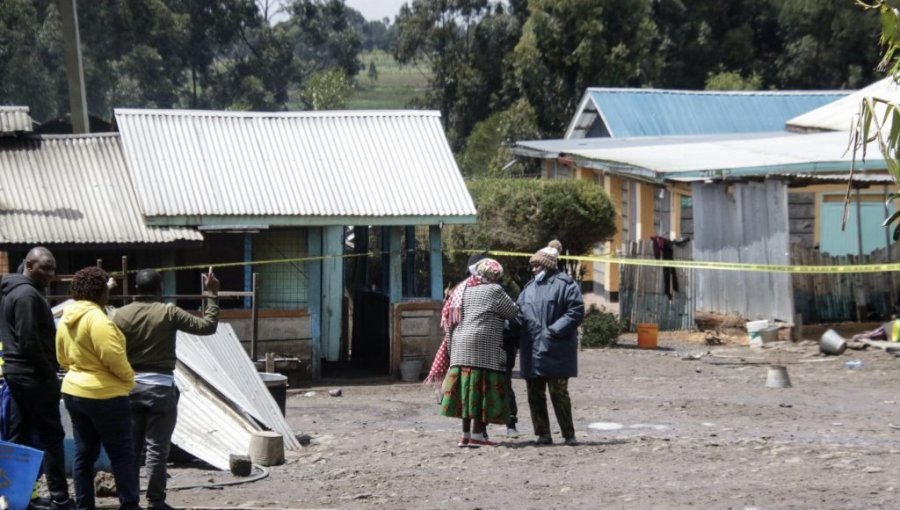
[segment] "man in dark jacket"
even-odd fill
[[[569,378],[577,376],[577,329],[584,317],[584,306],[581,292],[577,284],[569,275],[558,271],[558,259],[561,248],[560,242],[554,240],[533,255],[530,261],[534,277],[525,287],[518,298],[520,334],[520,372],[526,383],[530,411],[538,444],[552,444],[546,398],[547,388],[566,445],[576,445],[570,398],[567,387]]]
[[[64,462],[64,434],[59,411],[60,395],[59,366],[56,358],[55,339],[56,328],[51,310],[43,292],[45,288],[55,276],[56,262],[51,252],[42,246],[28,251],[21,274],[8,274],[0,282],[0,339],[3,345],[3,372],[10,394],[9,441],[44,451],[43,469],[51,497],[50,506],[53,510],[72,508],[72,501],[69,497]]]
[[[136,385],[130,395],[131,400],[135,450],[137,457],[145,447],[148,479],[146,495],[150,510],[172,510],[166,501],[167,460],[177,417],[178,392],[174,382],[174,371],[176,363],[176,332],[181,331],[197,335],[211,335],[217,330],[219,309],[217,301],[219,283],[211,269],[202,276],[204,293],[209,300],[203,317],[196,317],[172,304],[162,303],[162,278],[157,271],[150,269],[140,270],[135,277],[137,300],[119,309],[113,314],[112,319],[125,335],[128,359],[135,373]]]

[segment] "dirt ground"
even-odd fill
[[[287,416],[296,431],[312,435],[311,445],[288,453],[285,465],[269,468],[269,476],[259,481],[215,489],[197,488],[170,492],[169,503],[179,507],[232,508],[524,508],[705,508],[764,509],[899,508],[900,473],[900,359],[879,350],[853,351],[832,358],[819,355],[816,340],[823,328],[806,328],[803,343],[777,342],[758,349],[740,345],[705,346],[701,334],[660,334],[658,350],[636,350],[633,336],[625,338],[619,348],[580,351],[579,377],[569,381],[579,447],[562,446],[555,428],[553,446],[534,446],[523,379],[513,380],[520,407],[520,439],[507,439],[499,426],[490,430],[499,447],[475,449],[457,449],[459,421],[439,416],[432,391],[421,384],[386,381],[363,384],[341,381],[342,397],[328,396],[338,384],[290,391]],[[196,466],[172,467],[170,487],[240,480],[227,473]],[[792,388],[776,389],[765,387],[769,365],[786,365]],[[861,369],[844,368],[847,360],[862,360]],[[846,333],[871,326],[848,325]]]

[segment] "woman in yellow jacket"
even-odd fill
[[[108,301],[109,291],[107,286],[108,274],[98,267],[87,267],[76,272],[71,284],[71,293],[76,302],[67,307],[58,326],[56,338],[57,357],[61,366],[67,370],[62,386],[63,399],[72,421],[75,447],[73,470],[73,483],[75,491],[75,509],[80,510],[91,510],[95,509],[94,474],[93,468],[102,445],[110,458],[121,510],[139,510],[139,496],[138,475],[133,448],[131,414],[129,393],[135,384],[134,373],[126,357],[126,341],[124,335],[106,314],[104,308]]]

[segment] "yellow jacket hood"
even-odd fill
[[[57,358],[61,366],[68,371],[63,381],[62,393],[84,398],[105,399],[128,395],[134,385],[134,374],[126,355],[126,341],[123,334],[98,304],[88,301],[77,301],[66,308],[57,330],[56,341]]]

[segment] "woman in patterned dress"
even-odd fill
[[[505,321],[516,318],[518,307],[497,283],[502,274],[502,266],[495,260],[487,258],[476,263],[474,274],[454,289],[446,301],[442,313],[442,325],[447,333],[450,367],[442,385],[441,415],[462,419],[462,433],[458,446],[469,447],[492,446],[497,444],[486,439],[484,432],[486,423],[505,424],[509,414],[504,376],[506,357],[503,347],[503,329]]]

